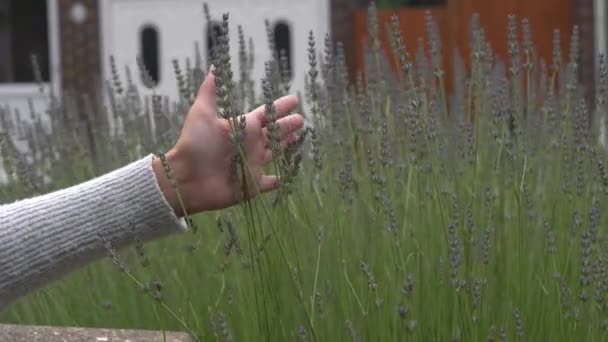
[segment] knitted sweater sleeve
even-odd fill
[[[176,216],[163,196],[152,169],[152,154],[112,172],[78,185],[47,194],[0,206],[0,312],[17,299],[55,280],[76,269],[105,255],[105,243],[110,242],[114,248],[123,247],[137,240],[146,241],[173,233],[184,232],[187,228],[184,222]]]

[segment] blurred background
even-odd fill
[[[131,67],[133,82],[143,85],[137,70],[136,57],[141,56],[162,94],[174,97],[178,93],[171,60],[177,59],[184,65],[186,58],[194,59],[196,43],[203,55],[209,51],[215,29],[207,27],[203,12],[203,0],[0,0],[0,104],[10,111],[27,112],[32,104],[40,112],[47,104],[46,96],[41,95],[36,79],[42,79],[45,90],[54,90],[56,94],[75,92],[97,95],[105,80],[110,78],[110,56],[114,56],[118,70],[124,78],[125,66]],[[381,0],[377,3],[383,44],[388,46],[384,31],[385,25],[394,13],[399,16],[408,49],[414,54],[419,37],[426,38],[425,11],[430,10],[438,24],[442,42],[443,62],[449,81],[456,54],[468,59],[471,15],[478,13],[497,58],[506,59],[507,14],[515,14],[519,20],[529,18],[539,59],[550,62],[554,29],[561,31],[563,49],[567,49],[573,25],[580,26],[581,78],[588,96],[594,93],[597,55],[606,50],[606,0]],[[219,22],[223,12],[230,12],[232,53],[236,62],[238,45],[236,24],[242,25],[247,39],[254,42],[255,60],[254,77],[259,80],[262,76],[264,61],[270,58],[265,20],[269,21],[276,49],[287,51],[294,91],[303,91],[307,67],[307,40],[309,31],[313,30],[321,51],[325,34],[344,44],[349,68],[353,76],[363,65],[363,49],[367,26],[367,0],[208,0],[212,21]],[[31,54],[37,55],[40,71],[32,71]]]

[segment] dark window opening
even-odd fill
[[[218,41],[221,36],[222,32],[220,23],[212,21],[208,23],[206,32],[207,40],[207,61],[214,61],[216,53],[216,49],[218,46]]]
[[[157,28],[153,26],[145,26],[141,32],[141,54],[143,63],[151,79],[157,84],[160,82],[160,58],[159,35]]]
[[[32,56],[36,56],[37,64],[40,70],[41,81],[49,83],[49,50],[47,8],[47,1],[33,0],[0,0],[0,83],[29,83],[36,82],[35,71],[32,61]]]
[[[291,31],[290,27],[286,21],[280,21],[274,25],[274,34],[275,52],[277,57],[284,56],[284,61],[280,59],[280,65],[286,69],[282,71],[288,75],[290,79],[293,78],[292,57],[292,52]]]

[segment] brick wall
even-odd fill
[[[59,0],[60,46],[61,55],[62,87],[68,93],[77,90],[81,93],[95,94],[99,87],[99,79],[101,67],[100,58],[101,54],[100,47],[100,29],[98,13],[98,0]],[[71,17],[71,7],[78,4],[82,4],[86,9],[86,19],[81,23],[74,22]]]
[[[578,24],[580,31],[580,81],[584,84],[586,98],[591,102],[595,89],[595,66],[596,54],[594,4],[595,0],[569,0],[571,15],[571,21],[568,25]],[[352,36],[353,28],[352,13],[355,8],[365,8],[370,2],[370,0],[331,0],[331,16],[333,37],[334,41],[342,41],[348,53],[352,51]],[[569,32],[563,32],[563,39],[569,42]],[[450,5],[457,4],[462,0],[447,0],[451,1]],[[349,64],[352,70],[354,62],[350,59]]]
[[[330,6],[331,28],[333,41],[335,42],[339,41],[343,43],[347,56],[352,49],[352,31],[353,33],[352,20],[353,10],[360,8],[365,8],[369,4],[370,0],[330,0],[331,2]],[[348,59],[349,67],[352,69],[354,63],[352,59]]]
[[[96,99],[101,85],[100,78],[101,73],[100,24],[98,6],[98,0],[58,0],[59,8],[60,45],[63,95],[71,97],[77,107],[78,119],[78,127],[83,129],[83,133],[88,142],[88,147],[92,157],[96,160],[96,143],[93,132],[95,118],[91,117],[84,101],[87,97],[92,100]],[[82,22],[75,21],[73,17],[73,6],[84,6],[85,11],[79,11]]]

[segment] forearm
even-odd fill
[[[137,238],[143,241],[186,230],[186,225],[175,215],[174,206],[166,196],[167,189],[158,177],[152,162],[152,156],[148,156],[113,172],[79,185],[45,195],[0,206],[0,311],[16,299],[104,255],[105,251],[103,241],[109,241],[116,249],[131,243]]]

